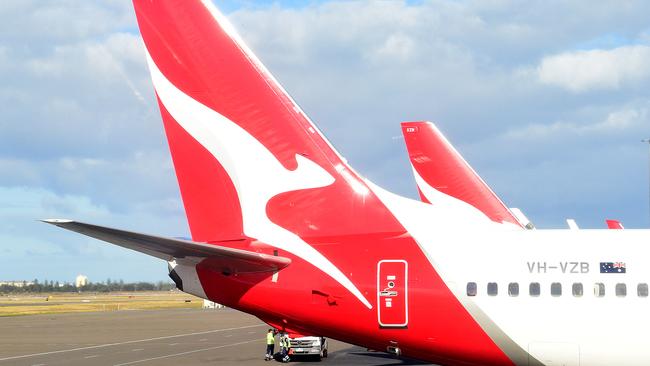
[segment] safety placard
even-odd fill
[[[377,300],[378,322],[381,327],[406,327],[408,324],[408,263],[404,260],[383,260],[378,262],[377,275]]]

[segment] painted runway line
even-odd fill
[[[112,366],[125,366],[140,363],[158,360],[168,358],[186,355],[205,351],[218,349],[246,344],[254,342],[260,342],[261,338],[251,340],[224,345],[206,348],[195,350],[183,352],[150,358],[139,360],[118,364]]]
[[[151,341],[170,339],[197,335],[210,334],[245,329],[267,326],[265,324],[257,324],[259,325],[254,325],[213,330],[209,331],[182,334],[167,336],[157,337],[121,342],[112,343],[76,348],[45,352],[0,358],[0,362],[40,356],[64,353],[86,350],[103,348],[115,346],[139,343]]]

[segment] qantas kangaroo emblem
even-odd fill
[[[193,99],[174,86],[162,73],[148,54],[147,57],[150,70],[156,91],[162,103],[172,116],[193,138],[210,152],[222,165],[231,179],[237,191],[241,206],[245,234],[294,254],[312,264],[333,278],[353,294],[368,308],[373,307],[353,283],[328,259],[298,236],[271,221],[266,214],[266,205],[275,195],[297,190],[324,187],[334,183],[334,178],[325,170],[309,159],[300,155],[296,155],[297,167],[294,171],[287,170],[268,149],[246,131],[224,116]]]

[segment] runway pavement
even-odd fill
[[[265,333],[268,327],[256,318],[233,310],[176,310],[130,311],[27,316],[0,318],[0,366],[11,365],[43,366],[56,365],[110,365],[114,366],[139,365],[272,365],[274,361],[267,362],[263,361]],[[343,365],[423,365],[425,364],[394,359],[385,353],[372,352],[330,339],[329,349],[330,355],[322,364]],[[304,362],[291,362],[298,365]]]

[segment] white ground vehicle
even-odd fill
[[[290,340],[291,344],[292,356],[309,356],[317,358],[319,360],[322,358],[327,357],[328,353],[328,345],[326,337],[308,336],[304,337],[295,338]]]

